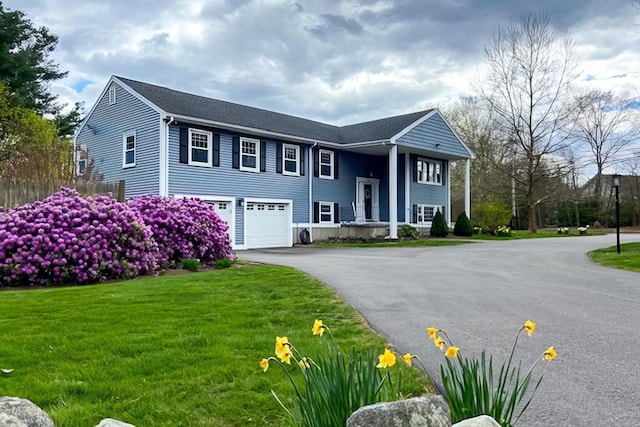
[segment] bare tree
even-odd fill
[[[573,43],[570,37],[560,34],[551,26],[547,14],[524,14],[518,22],[498,27],[485,47],[488,70],[488,74],[480,85],[480,95],[495,115],[505,140],[513,144],[513,152],[522,168],[514,168],[510,174],[522,189],[527,201],[530,232],[537,232],[536,205],[545,198],[543,177],[544,162],[549,157],[560,154],[567,141],[565,133],[569,124],[571,98],[568,93],[570,77],[575,67],[573,55]]]
[[[602,191],[601,177],[604,168],[610,164],[621,150],[640,138],[640,127],[638,110],[631,108],[629,100],[624,97],[616,97],[611,91],[605,92],[598,90],[593,90],[576,98],[576,112],[575,125],[572,135],[580,142],[584,144],[593,157],[596,168],[595,194],[600,195]]]

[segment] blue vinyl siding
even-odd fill
[[[380,179],[379,195],[380,215],[380,221],[388,221],[388,156],[375,156],[343,151],[335,151],[339,159],[339,178],[335,180],[330,180],[314,177],[313,184],[313,202],[321,201],[339,203],[340,221],[354,221],[354,217],[351,204],[356,202],[356,177],[363,177]]]
[[[470,158],[471,156],[439,114],[435,114],[426,120],[418,125],[400,138],[398,140],[398,144],[404,146],[416,149],[425,149],[442,153],[445,158],[453,157],[454,158]],[[436,149],[435,144],[440,144]]]
[[[258,173],[241,171],[232,167],[232,134],[220,130],[220,167],[206,167],[190,166],[179,161],[179,126],[170,126],[169,137],[169,195],[178,194],[187,194],[221,196],[229,196],[242,199],[246,198],[289,199],[293,201],[293,223],[307,223],[309,216],[307,147],[301,146],[300,154],[305,157],[305,176],[289,176],[276,173],[276,141],[263,138],[261,140],[266,142],[266,171]],[[244,211],[242,207],[236,206],[236,240],[237,244],[243,244]]]
[[[125,179],[126,198],[146,194],[159,194],[159,147],[160,119],[159,114],[118,85],[114,83],[117,87],[116,92],[116,103],[109,106],[108,91],[98,101],[96,107],[76,139],[77,147],[86,143],[89,161],[93,161],[94,171],[102,175],[104,181],[111,182]],[[123,168],[123,134],[134,130],[136,134],[135,167]]]

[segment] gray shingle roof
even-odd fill
[[[343,143],[388,140],[401,131],[432,110],[418,112],[340,127],[276,112],[214,99],[178,91],[163,87],[120,77],[116,77],[151,102],[169,114],[178,115],[241,126],[298,137],[302,137],[321,141]]]

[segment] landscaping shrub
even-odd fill
[[[227,258],[223,258],[216,260],[215,265],[215,267],[218,269],[224,269],[228,268],[232,266],[233,262],[231,259]]]
[[[197,259],[204,265],[213,265],[216,260],[223,258],[232,258],[231,243],[227,232],[228,226],[217,214],[214,207],[199,199],[191,198],[178,199],[152,195],[135,198],[128,202],[129,206],[140,214],[145,224],[149,227],[160,250],[161,257],[160,261],[163,266],[175,267],[180,260],[192,258]]]
[[[510,209],[506,204],[502,203],[487,202],[475,205],[473,212],[474,222],[486,232],[493,235],[495,234],[499,226],[503,226],[510,223],[512,214]]]
[[[45,200],[0,212],[0,286],[55,285],[70,283],[83,284],[118,278],[128,278],[158,270],[159,251],[150,230],[146,227],[137,211],[109,196],[82,198],[76,190],[64,188]]]
[[[191,259],[188,259],[182,260],[181,264],[182,268],[188,270],[188,271],[197,272],[201,266],[199,260],[189,258]]]
[[[468,237],[472,236],[474,231],[473,226],[471,222],[464,211],[459,214],[456,221],[453,232],[454,236],[463,236]]]
[[[405,224],[400,227],[399,228],[397,233],[399,238],[410,239],[414,239],[418,238],[419,234],[418,230],[414,227],[408,224]]]
[[[434,216],[432,221],[432,225],[430,231],[430,236],[435,237],[446,237],[449,233],[448,226],[444,217],[442,213],[438,210]]]

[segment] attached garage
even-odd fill
[[[245,237],[244,242],[246,248],[290,247],[293,243],[292,228],[292,200],[245,199],[245,216],[244,220],[245,228]]]
[[[185,195],[175,194],[174,198],[198,198],[209,204],[213,205],[217,214],[222,220],[226,222],[229,227],[227,231],[231,240],[232,246],[235,246],[235,198],[222,196]]]

